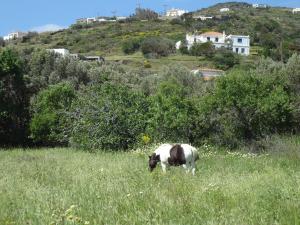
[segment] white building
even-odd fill
[[[226,36],[225,32],[221,33],[217,32],[205,32],[207,33],[197,34],[187,34],[186,36],[186,40],[188,49],[189,49],[196,43],[204,43],[210,41],[216,48],[220,48],[223,47],[232,49],[232,51],[239,54],[248,56],[249,54],[250,56],[250,36],[238,35],[230,35]]]
[[[300,8],[294,8],[292,12],[294,13],[292,14],[299,13],[300,12]]]
[[[226,37],[231,41],[233,53],[234,52],[238,54],[245,55],[250,55],[250,36],[236,35],[230,35]]]
[[[252,7],[255,8],[268,8],[268,5],[266,4],[253,4]]]
[[[61,48],[62,49],[46,49],[50,52],[52,52],[56,54],[60,55],[64,57],[66,56],[70,56],[70,54],[69,50]]]
[[[189,12],[185,10],[172,8],[173,9],[167,10],[166,15],[166,17],[179,17],[186,13],[187,13]]]
[[[15,32],[8,34],[9,35],[3,37],[3,39],[7,41],[10,40],[18,39],[23,37],[27,35],[27,33],[23,32]]]
[[[214,17],[210,16],[196,15],[192,17],[195,19],[199,19],[203,21],[204,21],[208,19],[214,19],[212,18]]]
[[[228,8],[222,8],[221,7],[220,12],[227,12],[231,10]]]

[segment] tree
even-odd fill
[[[199,120],[199,124],[202,124],[202,132],[206,133],[216,143],[234,147],[244,142],[249,142],[263,137],[270,134],[279,133],[293,130],[296,124],[294,115],[297,110],[293,96],[288,87],[286,82],[284,82],[276,76],[262,76],[259,74],[238,71],[217,79],[216,87],[212,94],[205,97],[199,106],[200,113]]]
[[[158,18],[158,13],[157,13],[154,11],[150,9],[137,8],[135,12],[135,13],[134,17],[140,20],[154,20]]]
[[[145,131],[147,116],[148,105],[147,100],[144,95],[119,84],[103,83],[105,84],[96,84],[87,88],[80,94],[78,99],[72,107],[71,120],[70,138],[71,142],[74,146],[83,148],[89,150],[93,149],[110,150],[127,150],[138,142],[140,137]]]
[[[68,140],[65,136],[68,125],[65,118],[66,112],[68,112],[72,102],[76,97],[74,88],[68,83],[61,83],[56,85],[50,86],[39,93],[35,99],[32,106],[33,114],[30,125],[31,136],[35,142],[40,144],[47,145],[58,145],[67,144]]]
[[[151,37],[146,39],[142,42],[141,49],[142,53],[147,57],[151,57],[155,58],[164,56],[168,56],[170,54],[175,52],[176,51],[175,47],[175,43],[171,40],[164,38],[155,37]]]
[[[5,42],[3,38],[1,36],[0,39],[0,47],[4,47],[5,46]]]
[[[196,43],[192,46],[190,50],[190,54],[194,56],[200,56],[211,57],[213,56],[215,52],[215,48],[213,44],[210,42],[206,42],[204,43]]]
[[[125,54],[132,54],[137,51],[138,51],[141,45],[142,40],[135,38],[128,40],[123,42],[122,49]]]
[[[222,48],[217,50],[215,55],[213,57],[213,61],[214,61],[217,68],[219,69],[226,70],[233,67],[234,65],[239,64],[239,56],[235,53],[230,50],[229,50]]]
[[[154,137],[156,141],[162,141],[179,142],[177,141],[193,143],[197,134],[193,133],[194,123],[193,123],[196,112],[191,100],[188,97],[188,93],[186,89],[181,85],[175,81],[162,82],[157,92],[151,99],[151,102],[149,111],[150,117],[147,131],[150,135]]]
[[[9,49],[4,49],[0,54],[0,145],[16,145],[25,143],[27,138],[27,128],[29,113],[28,107],[29,103],[29,99],[24,81],[23,70],[22,64],[16,52]]]

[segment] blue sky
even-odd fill
[[[117,14],[121,16],[127,16],[133,13],[138,2],[140,2],[142,7],[154,9],[159,12],[163,12],[163,5],[167,5],[170,7],[176,7],[185,9],[191,11],[210,6],[219,2],[227,2],[223,0],[171,0],[11,0],[1,2],[0,11],[0,37],[12,31],[20,30],[21,31],[49,29],[59,27],[66,27],[73,23],[77,18],[101,15],[110,16],[112,11],[117,11]],[[265,3],[274,6],[300,7],[300,0],[268,0],[262,1],[252,0],[248,0],[247,3]]]

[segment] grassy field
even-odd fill
[[[272,155],[264,154],[260,155],[224,152],[218,153],[212,147],[207,151],[201,150],[201,158],[197,165],[197,173],[195,177],[186,174],[179,168],[172,168],[165,176],[161,173],[160,169],[151,174],[147,171],[147,154],[142,151],[138,151],[127,153],[88,153],[67,149],[56,149],[0,151],[0,224],[34,224],[38,225],[45,224],[240,224],[300,224],[300,168],[299,157],[288,155]]]

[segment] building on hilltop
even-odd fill
[[[58,49],[47,49],[48,51],[59,55],[64,56],[62,57],[70,56],[70,51],[68,49],[60,48]]]
[[[179,17],[186,13],[187,13],[189,12],[185,10],[172,8],[172,9],[166,11],[166,15],[164,16],[169,17]]]
[[[238,35],[230,35],[226,36],[225,31],[222,33],[211,31],[210,32],[206,32],[201,34],[193,33],[195,34],[187,34],[186,37],[186,41],[188,49],[190,49],[194,44],[199,43],[204,43],[210,41],[215,47],[216,48],[220,48],[222,47],[230,49],[234,52],[238,54],[247,56],[250,55],[250,36]]]
[[[17,31],[19,32],[14,32],[10,33],[6,36],[3,37],[3,38],[5,41],[19,39],[27,35],[27,33],[25,32],[21,32]]]
[[[111,18],[107,17],[97,17],[81,18],[76,20],[76,23],[79,24],[90,24],[94,23],[109,22],[113,22],[125,20],[127,19],[127,17],[119,16]]]
[[[268,8],[268,5],[266,4],[253,4],[252,7],[255,8]]]
[[[221,7],[220,12],[229,12],[231,10],[228,8],[222,8]]]
[[[193,15],[193,19],[195,19],[203,21],[210,19],[213,19],[213,17],[211,16],[195,15]]]
[[[300,8],[295,8],[292,10],[293,14],[299,13],[300,12]]]

